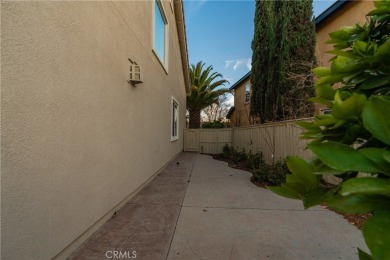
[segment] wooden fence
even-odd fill
[[[184,151],[188,151],[211,154],[218,154],[222,152],[222,148],[226,144],[233,147],[238,150],[244,149],[246,153],[251,153],[262,152],[266,163],[271,164],[276,161],[285,158],[289,155],[295,155],[305,159],[310,159],[313,155],[309,150],[305,150],[306,145],[310,141],[299,139],[299,135],[304,131],[294,123],[299,120],[288,121],[272,123],[246,127],[219,129],[184,129]],[[336,177],[332,175],[324,175],[325,180],[333,184],[337,184],[341,181]],[[306,121],[311,119],[300,119]]]
[[[222,147],[226,144],[233,146],[235,149],[240,150],[244,149],[247,153],[251,153],[262,152],[264,160],[268,163],[272,163],[274,160],[283,159],[289,155],[296,155],[308,159],[312,156],[311,152],[304,149],[307,143],[305,140],[299,139],[299,135],[304,131],[294,123],[298,120],[288,121],[272,123],[246,127],[219,129],[185,129],[184,134],[184,151],[192,151],[202,153],[217,154],[222,152]]]
[[[202,153],[213,154],[217,154],[222,152],[222,148],[225,144],[232,145],[233,135],[233,128],[224,128],[222,129],[184,129],[184,151],[189,151]]]

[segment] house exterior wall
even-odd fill
[[[234,89],[234,103],[235,109],[230,118],[231,124],[232,127],[245,126],[251,125],[250,124],[249,118],[250,112],[250,104],[249,102],[245,102],[245,85],[250,82],[250,78],[248,78],[248,79],[244,81],[238,86]]]
[[[318,62],[319,66],[331,66],[329,61],[334,55],[326,52],[332,49],[332,44],[326,44],[326,42],[329,38],[329,33],[337,30],[344,26],[353,26],[357,23],[363,24],[366,20],[365,16],[368,12],[374,8],[373,1],[348,1],[347,3],[334,12],[322,22],[316,26],[316,55]]]
[[[152,50],[154,1],[91,2],[21,2],[1,2],[2,32],[1,122],[2,126],[1,149],[1,259],[40,259],[65,258],[67,248],[86,232],[97,228],[95,224],[105,218],[144,183],[183,149],[183,129],[185,125],[185,90],[180,48],[174,14],[169,1],[163,2],[169,28],[168,73],[164,70]],[[171,102],[173,96],[179,102],[179,140],[171,143]],[[143,83],[134,87],[129,84],[129,58],[137,62],[142,67]]]
[[[334,55],[325,52],[333,50],[333,44],[325,44],[329,39],[329,33],[338,30],[344,26],[353,26],[358,22],[362,25],[366,20],[365,16],[368,12],[374,8],[373,0],[368,1],[349,1],[331,14],[323,21],[316,26],[316,54],[318,65],[319,66],[329,67],[331,63],[330,60]],[[326,107],[321,105],[315,104],[315,114],[321,114],[323,109]]]

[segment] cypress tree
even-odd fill
[[[260,118],[260,122],[284,120],[312,115],[313,107],[307,99],[313,95],[313,79],[311,75],[311,69],[315,64],[315,30],[312,18],[312,0],[282,1],[284,0],[268,1],[256,0],[255,29],[254,38],[252,42],[253,55],[252,60],[252,72],[251,76],[252,86],[251,115]]]
[[[252,42],[252,48],[253,52],[252,63],[251,84],[252,84],[251,107],[251,115],[261,119],[268,118],[271,111],[267,109],[272,106],[267,102],[272,99],[272,93],[268,93],[273,90],[267,87],[272,80],[273,65],[272,60],[273,59],[272,55],[275,51],[275,42],[270,40],[275,39],[274,35],[275,33],[275,29],[272,25],[275,17],[272,13],[273,3],[272,1],[256,1],[255,22],[255,29],[254,38]],[[266,67],[269,73],[262,73]]]
[[[314,96],[314,82],[311,70],[316,65],[315,48],[315,27],[312,18],[312,0],[302,0],[298,1],[284,1],[285,8],[284,9],[285,13],[282,17],[284,26],[283,32],[285,32],[286,37],[283,38],[285,45],[287,55],[285,59],[284,77],[282,77],[284,81],[285,91],[282,118],[287,119],[311,116],[313,113],[313,105],[308,99]]]

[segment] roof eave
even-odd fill
[[[174,9],[177,31],[178,31],[179,43],[183,71],[184,77],[186,94],[189,95],[191,94],[190,81],[188,52],[186,35],[186,31],[184,14],[184,10],[183,1],[181,0],[174,0]]]
[[[250,71],[241,78],[232,86],[228,89],[233,90],[236,88],[243,82],[248,79],[251,75],[251,71]]]
[[[346,0],[338,0],[329,7],[324,11],[317,17],[315,19],[315,25],[317,26],[323,22],[325,20],[332,14],[337,10],[350,1]]]
[[[227,114],[226,115],[226,119],[230,119],[231,116],[235,109],[235,106],[234,106],[230,107],[230,108]]]

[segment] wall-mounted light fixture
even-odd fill
[[[133,61],[129,58],[128,61],[129,59],[129,79],[128,81],[131,85],[136,86],[136,84],[142,83],[141,70],[140,66],[135,62]]]

